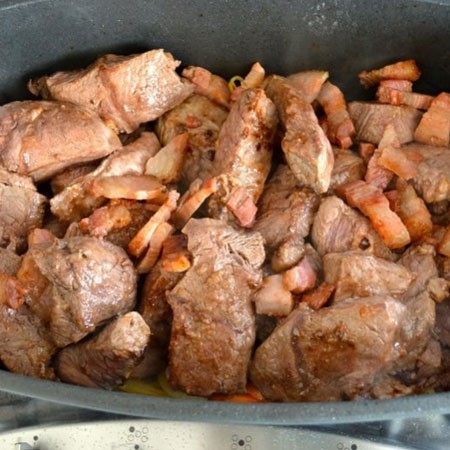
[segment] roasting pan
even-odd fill
[[[108,52],[127,53],[163,47],[185,63],[204,66],[226,77],[246,73],[251,63],[258,59],[269,72],[285,74],[309,68],[330,70],[332,81],[343,89],[348,99],[363,98],[368,95],[358,84],[356,74],[361,70],[378,66],[403,58],[415,58],[424,73],[417,89],[428,94],[450,89],[450,0],[434,1],[402,0],[262,0],[258,1],[162,0],[143,1],[135,0],[0,0],[0,104],[19,99],[29,98],[25,86],[29,77],[64,69],[70,69],[84,66],[98,56]],[[373,401],[318,403],[294,403],[240,404],[150,397],[78,387],[20,376],[0,370],[0,389],[46,400],[106,411],[160,419],[234,422],[264,424],[314,424],[384,420],[434,414],[450,413],[450,393],[443,393]]]

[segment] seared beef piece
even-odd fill
[[[151,330],[151,339],[145,350],[143,359],[134,370],[132,376],[136,378],[147,378],[161,373],[167,365],[167,357],[170,338],[172,318],[172,311],[166,297],[166,293],[173,289],[182,278],[185,273],[175,272],[168,272],[162,268],[161,262],[158,262],[146,277],[139,307],[140,313]]]
[[[330,253],[324,256],[323,261],[324,266],[325,282],[335,286],[334,303],[350,297],[365,297],[377,295],[389,295],[393,297],[398,298],[407,291],[416,275],[407,270],[404,266],[358,251],[350,251],[339,253]]]
[[[311,234],[313,244],[320,255],[324,255],[328,253],[336,253],[351,250],[361,250],[370,254],[383,258],[392,259],[392,254],[383,242],[378,234],[368,220],[358,212],[347,205],[337,197],[333,196],[323,199],[317,213],[314,218]]]
[[[175,70],[181,62],[174,60],[171,54],[159,49],[136,55],[127,56],[107,55],[101,57],[85,69],[67,72],[58,72],[48,77],[43,77],[29,83],[29,89],[33,94],[57,100],[66,101],[87,107],[93,110],[107,123],[117,131],[129,133],[137,129],[140,124],[154,120],[186,99],[193,91],[193,87],[178,76]]]
[[[27,305],[22,305],[17,309],[13,309],[6,306],[0,305],[0,360],[8,370],[25,375],[51,379],[55,378],[53,370],[50,366],[50,360],[55,350],[55,347],[43,323],[31,312]]]
[[[280,164],[268,183],[258,204],[258,214],[253,230],[260,232],[264,239],[266,250],[272,259],[272,268],[276,271],[286,270],[296,264],[302,257],[304,253],[304,239],[309,233],[314,215],[319,205],[319,196],[308,188],[301,188],[297,179],[286,165]]]
[[[88,237],[75,237],[64,240],[57,240],[53,243],[32,246],[24,258],[18,277],[26,287],[30,287],[29,308],[48,325],[53,339],[59,348],[78,341],[93,331],[96,327],[117,314],[124,313],[134,308],[136,292],[136,275],[133,265],[124,251],[108,242]]]
[[[55,362],[55,368],[58,376],[62,381],[83,386],[113,389],[122,384],[129,376],[141,357],[150,337],[150,329],[138,312],[132,311],[114,320],[95,336],[78,344],[71,345],[60,351]]]
[[[156,132],[162,144],[166,145],[177,135],[187,132],[189,136],[188,150],[186,155],[183,169],[182,180],[183,186],[188,187],[195,179],[199,178],[203,181],[211,176],[216,141],[221,127],[228,114],[228,110],[220,106],[203,96],[197,95],[192,95],[188,99],[159,118],[156,127]]]
[[[431,330],[434,324],[434,303],[425,293],[405,305],[389,296],[378,296],[355,299],[350,298],[328,308],[323,308],[314,312],[307,308],[298,308],[287,318],[257,350],[250,371],[251,380],[268,400],[303,401],[324,401],[348,399],[360,397],[378,397],[381,393],[378,388],[385,385],[387,375],[414,368],[429,341]]]
[[[97,162],[92,162],[83,164],[79,165],[76,165],[69,167],[62,172],[54,176],[51,180],[51,188],[54,195],[58,194],[70,186],[80,181],[87,175],[92,172],[97,168],[98,164]]]
[[[281,143],[282,148],[289,166],[299,181],[304,185],[310,187],[319,194],[327,191],[329,187],[334,158],[330,143],[319,124],[313,109],[309,103],[292,87],[286,79],[276,76],[270,76],[266,82],[266,92],[276,105],[280,120],[285,130],[285,134]]]
[[[92,172],[88,174],[76,183],[68,187],[51,199],[50,203],[52,212],[61,220],[66,221],[78,221],[82,218],[88,215],[95,209],[101,206],[107,200],[101,197],[95,197],[88,192],[89,185],[96,179],[106,177],[126,175],[141,175],[144,173],[147,160],[159,150],[160,146],[159,141],[153,133],[147,132],[143,132],[138,139],[112,154],[107,158]]]
[[[0,107],[0,165],[13,172],[32,177],[34,181],[41,181],[47,179],[73,165],[91,161],[104,157],[121,147],[120,140],[111,129],[107,127],[95,113],[82,107],[69,103],[65,103],[41,101],[25,101],[10,103]]]
[[[31,230],[42,226],[45,210],[46,198],[42,195],[38,193],[33,183],[29,178],[12,173],[0,168],[0,246],[5,247],[11,244],[17,251],[23,251],[26,246],[26,238]]]
[[[326,71],[312,70],[307,71],[302,71],[288,76],[287,81],[308,103],[312,103],[317,97],[323,85],[329,77],[329,73]]]
[[[413,183],[416,190],[428,204],[445,200],[450,200],[450,153],[448,148],[444,147],[434,147],[415,143],[402,147],[408,158],[417,163],[417,173],[413,179]]]
[[[5,249],[0,247],[0,272],[11,276],[15,276],[20,267],[21,263],[21,257],[9,249]]]
[[[225,206],[231,194],[238,188],[242,188],[248,193],[255,204],[262,193],[266,179],[271,168],[272,150],[272,143],[277,123],[276,109],[272,102],[268,99],[262,89],[246,89],[233,106],[220,131],[216,146],[216,151],[213,166],[213,175],[225,175],[226,181],[222,189],[212,196],[209,202],[210,214],[215,218],[229,217],[229,213]]]
[[[385,127],[389,124],[393,125],[401,144],[413,141],[414,137],[414,131],[418,124],[422,116],[422,112],[408,106],[397,106],[384,104],[365,102],[350,102],[348,106],[349,113],[356,129],[356,137],[357,141],[365,141],[378,145],[384,132]]]
[[[339,186],[352,181],[363,179],[366,170],[366,166],[363,159],[351,150],[333,148],[334,152],[334,162],[329,189],[329,192],[333,192],[333,190]]]
[[[259,233],[238,231],[220,221],[209,219],[191,219],[182,231],[188,236],[188,248],[193,256],[193,264],[182,279],[168,295],[168,300],[173,312],[173,317],[169,355],[169,379],[172,384],[190,394],[207,396],[216,393],[232,394],[245,392],[248,366],[255,338],[255,319],[250,297],[261,282],[262,274],[260,269],[265,259],[263,241]]]

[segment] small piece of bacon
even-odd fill
[[[310,262],[308,257],[304,257],[298,264],[290,269],[283,273],[283,280],[284,284],[289,291],[293,293],[298,294],[311,289],[314,288],[316,281],[317,277],[316,272]]]
[[[110,199],[115,199],[119,198],[123,199],[140,200],[150,200],[161,197],[166,190],[165,186],[160,183],[155,177],[148,175],[125,175],[123,176],[113,176],[95,179],[90,184],[88,191],[95,197],[104,197]]]
[[[401,178],[405,180],[409,180],[413,178],[417,175],[417,165],[410,159],[406,155],[401,148],[397,148],[392,146],[388,146],[382,149],[378,159],[377,164],[392,172]]]
[[[441,146],[445,147],[449,145],[450,137],[450,94],[443,92],[434,98],[429,109],[423,116],[415,131],[414,136],[415,140],[422,143],[434,146]]]
[[[186,272],[191,266],[191,255],[187,248],[187,236],[181,234],[170,236],[164,241],[161,257],[162,268],[168,272]]]
[[[145,255],[139,262],[136,267],[137,272],[140,274],[148,273],[158,260],[164,241],[174,232],[175,228],[167,222],[163,222],[157,226],[150,240],[148,249]]]
[[[129,243],[128,250],[130,254],[136,257],[140,257],[151,241],[153,235],[160,224],[166,222],[170,219],[172,213],[177,207],[177,202],[179,198],[179,193],[175,191],[170,191],[165,201],[158,210],[138,232]]]
[[[227,209],[235,216],[238,221],[239,225],[243,227],[250,227],[253,225],[255,217],[257,212],[257,208],[253,201],[252,197],[248,193],[244,188],[239,187],[233,191],[228,200],[226,204]]]
[[[358,155],[365,161],[366,165],[370,160],[376,148],[375,144],[370,143],[362,142],[358,144]]]
[[[205,200],[218,190],[219,186],[217,178],[211,178],[202,183],[200,179],[195,180],[191,185],[188,191],[182,197],[178,208],[174,214],[173,221],[177,228],[181,229],[193,215],[198,210]]]
[[[327,117],[327,122],[326,133],[331,143],[337,144],[341,148],[349,148],[353,144],[352,139],[355,133],[354,125],[348,112],[346,102],[343,93],[338,87],[327,81],[322,87],[317,97],[318,102],[321,104]]]
[[[441,254],[450,258],[450,226],[447,226],[445,233],[440,242],[438,246],[438,250]]]
[[[432,96],[416,93],[403,91],[380,85],[377,91],[376,98],[381,103],[385,103],[399,106],[400,105],[405,105],[413,107],[420,110],[428,110],[430,106],[433,99]]]
[[[362,85],[367,88],[377,84],[383,80],[405,80],[413,82],[419,80],[421,73],[415,61],[411,59],[410,60],[400,61],[396,63],[384,66],[382,68],[369,71],[363,71],[358,76]]]
[[[264,81],[265,75],[265,71],[259,62],[255,62],[252,66],[249,72],[243,80],[240,86],[234,89],[231,95],[231,102],[235,102],[239,97],[245,89],[254,88],[260,88]]]
[[[282,273],[265,277],[261,288],[256,292],[253,298],[257,314],[262,314],[279,317],[285,317],[291,312],[294,306],[294,299],[291,292],[287,288],[284,282]]]
[[[21,305],[24,303],[24,297],[28,290],[21,284],[17,278],[10,276],[0,272],[0,305],[2,305],[13,309],[17,309]]]
[[[112,204],[96,209],[89,217],[82,219],[79,223],[80,230],[85,234],[95,237],[105,237],[112,231],[124,228],[130,224],[132,220],[130,212],[126,206],[119,204],[113,205]]]
[[[379,85],[380,87],[384,87],[394,89],[399,91],[408,92],[412,92],[412,82],[407,80],[386,79],[388,80],[382,80]]]
[[[401,248],[410,243],[410,237],[407,229],[401,220],[399,216],[390,209],[388,200],[381,190],[370,184],[359,180],[337,187],[336,192],[343,196],[350,206],[358,208],[362,213],[368,217],[375,229],[383,240],[386,245],[391,249]]]
[[[312,103],[317,97],[323,85],[329,77],[329,73],[327,71],[313,70],[303,71],[291,75],[287,77],[288,83],[298,91],[307,103]]]
[[[324,282],[318,287],[312,291],[304,294],[300,298],[300,302],[306,303],[310,307],[315,310],[317,310],[324,306],[328,301],[335,290],[335,286]]]

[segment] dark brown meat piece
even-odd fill
[[[150,51],[137,55],[126,56],[108,55],[103,56],[85,69],[68,72],[58,72],[48,77],[43,77],[29,84],[30,91],[37,95],[61,101],[67,101],[92,109],[107,123],[117,131],[130,133],[138,128],[140,124],[154,120],[186,99],[193,91],[193,87],[178,76],[175,70],[181,62],[174,60],[171,54],[159,49]]]
[[[188,151],[187,151],[183,168],[182,181],[183,186],[188,187],[195,179],[199,178],[203,181],[211,176],[216,142],[220,129],[228,114],[228,110],[220,106],[203,96],[199,95],[192,95],[188,99],[159,118],[156,127],[156,132],[162,144],[167,145],[175,136],[186,132],[189,134]]]
[[[268,182],[258,205],[258,215],[253,229],[263,236],[268,256],[272,258],[272,268],[276,271],[286,270],[294,265],[304,256],[304,239],[309,233],[315,213],[319,206],[319,196],[308,188],[301,188],[297,179],[286,165],[280,164],[274,174]]]
[[[139,311],[145,321],[150,328],[152,335],[149,343],[145,350],[143,359],[134,370],[132,376],[136,378],[146,378],[157,375],[163,371],[167,365],[167,358],[170,339],[172,318],[172,310],[167,300],[166,293],[173,289],[182,278],[185,273],[175,272],[168,272],[162,268],[161,262],[158,262],[146,277],[139,307]]]
[[[213,175],[224,175],[226,179],[226,186],[211,197],[209,204],[210,213],[215,218],[228,217],[229,213],[225,206],[230,196],[236,188],[243,188],[249,194],[255,204],[262,193],[265,181],[270,171],[272,155],[272,143],[277,123],[276,109],[272,102],[266,96],[262,89],[246,89],[233,106],[220,131],[216,146],[216,151],[213,166]]]
[[[0,304],[0,360],[8,370],[25,375],[51,379],[55,378],[53,370],[50,366],[50,361],[55,349],[55,347],[45,327],[26,305],[22,305],[17,309],[13,309]]]
[[[364,253],[360,251],[351,251],[339,253],[330,253],[324,256],[323,261],[324,266],[325,282],[335,286],[334,303],[350,297],[366,297],[378,295],[389,295],[396,298],[401,297],[408,289],[415,276],[403,266],[369,254]]]
[[[281,145],[289,166],[300,183],[311,188],[319,194],[327,191],[329,187],[334,158],[330,143],[319,124],[316,116],[312,107],[283,77],[271,76],[266,81],[266,92],[276,105],[279,116],[285,132]]]
[[[38,193],[33,183],[29,178],[12,173],[0,168],[0,246],[5,247],[11,244],[17,251],[23,251],[26,246],[26,239],[29,233],[32,229],[41,227],[45,212],[46,198],[42,195]]]
[[[57,195],[52,198],[50,202],[52,213],[57,216],[60,220],[73,222],[78,221],[92,212],[106,202],[105,198],[95,197],[89,193],[89,188],[92,182],[97,179],[114,176],[133,175],[141,175],[144,173],[146,164],[149,158],[153,156],[160,148],[160,144],[154,133],[147,132],[143,132],[138,139],[112,154],[107,158],[92,172],[86,175],[76,183],[72,184]]]
[[[93,162],[80,165],[76,165],[69,167],[62,172],[52,177],[51,182],[51,188],[54,195],[58,194],[70,186],[82,180],[85,176],[94,171],[97,167],[99,163]]]
[[[330,181],[329,192],[333,192],[335,188],[346,183],[364,178],[366,167],[364,160],[352,151],[343,149],[334,149],[334,164]]]
[[[216,393],[232,394],[246,392],[246,387],[248,366],[255,338],[255,319],[250,297],[261,282],[262,274],[260,269],[265,258],[262,237],[256,232],[239,232],[222,222],[210,219],[191,219],[182,231],[188,236],[188,248],[193,256],[193,264],[184,277],[168,295],[168,300],[173,312],[173,317],[169,357],[169,379],[172,384],[190,394],[207,396]]]
[[[51,244],[42,244],[31,247],[24,258],[18,277],[24,285],[31,288],[29,303],[30,308],[44,323],[48,324],[53,339],[59,348],[78,341],[93,331],[96,327],[117,314],[124,313],[134,308],[136,292],[136,275],[133,265],[124,251],[108,242],[88,237],[74,237],[66,240],[56,240]]]
[[[413,183],[416,190],[427,203],[431,203],[446,200],[450,200],[450,153],[448,148],[444,147],[434,147],[415,143],[402,147],[408,158],[417,163],[417,173],[413,178]]]
[[[0,107],[0,165],[13,172],[32,177],[34,181],[41,181],[47,179],[73,165],[96,160],[106,156],[122,146],[120,140],[111,129],[107,127],[95,113],[82,107],[68,103],[40,101],[24,101],[10,103]]]
[[[311,234],[313,244],[320,255],[322,256],[328,253],[335,253],[353,250],[360,250],[379,257],[388,259],[392,259],[391,253],[371,224],[365,217],[347,205],[341,200],[334,196],[323,199],[318,211],[314,218]]]
[[[55,362],[55,366],[58,377],[65,382],[91,387],[99,387],[105,389],[113,389],[122,384],[129,376],[141,357],[150,337],[150,329],[139,313],[132,311],[116,319],[110,323],[94,337],[81,343],[69,346],[60,351]]]
[[[409,106],[398,106],[374,103],[366,102],[350,102],[348,106],[348,111],[356,129],[356,137],[357,141],[363,141],[372,143],[378,145],[383,135],[385,127],[389,124],[393,125],[399,139],[402,144],[410,142],[414,140],[414,132],[422,116],[421,112]]]
[[[0,247],[0,272],[11,276],[15,276],[20,267],[21,263],[21,257],[9,249],[5,249]]]

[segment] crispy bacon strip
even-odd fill
[[[112,231],[124,228],[130,224],[132,220],[130,212],[127,207],[121,204],[117,204],[115,205],[110,205],[96,209],[89,217],[82,219],[79,223],[79,228],[84,234],[88,234],[94,237],[103,237],[108,235]]]
[[[384,66],[382,68],[369,71],[363,71],[358,76],[361,83],[365,88],[367,88],[377,84],[383,80],[405,80],[413,82],[419,80],[421,73],[415,61],[411,59],[410,60],[400,61],[396,63]]]
[[[450,136],[450,94],[443,92],[434,98],[428,111],[423,116],[415,131],[414,136],[415,140],[422,143],[435,146],[449,146]]]
[[[149,200],[161,198],[166,189],[155,177],[148,175],[125,175],[123,176],[112,176],[103,178],[95,179],[91,182],[88,190],[94,197],[104,197],[110,199],[116,199]]]
[[[412,92],[412,82],[407,80],[405,80],[388,79],[388,80],[381,80],[379,86],[405,92]]]
[[[179,198],[179,193],[175,191],[170,191],[165,201],[158,210],[138,232],[129,243],[128,250],[130,254],[136,257],[140,257],[150,243],[153,235],[160,224],[166,222],[170,219],[172,213],[177,207],[177,202]]]
[[[376,98],[381,103],[385,103],[399,106],[400,105],[404,105],[411,106],[417,109],[424,110],[428,110],[434,97],[428,95],[410,92],[407,92],[389,87],[380,85],[377,91]]]
[[[294,306],[294,299],[292,294],[286,286],[282,274],[276,274],[264,278],[262,286],[254,295],[253,300],[255,304],[256,312],[259,314],[264,314],[272,316],[283,317],[287,316],[292,310]]]
[[[205,200],[218,190],[219,186],[218,181],[216,177],[209,179],[202,183],[200,179],[195,180],[187,192],[183,196],[180,202],[180,205],[174,214],[173,220],[177,228],[181,229],[193,215],[198,210]]]
[[[375,144],[370,143],[362,142],[358,144],[358,155],[365,161],[366,165],[370,160],[376,148]]]
[[[326,133],[331,143],[338,144],[340,148],[349,148],[353,144],[352,139],[355,134],[355,128],[348,112],[346,102],[343,93],[338,87],[327,81],[323,86],[318,95],[317,99],[324,109],[327,119]]]
[[[21,284],[17,278],[10,276],[0,272],[0,305],[15,309],[24,303],[24,297],[28,290]]]
[[[314,290],[310,292],[306,293],[301,296],[300,301],[307,304],[310,307],[315,310],[317,310],[324,306],[328,301],[335,290],[335,286],[324,282],[318,287]]]
[[[229,107],[230,95],[227,82],[222,78],[201,67],[187,66],[182,72],[182,76],[190,81],[194,84],[194,89],[195,93],[208,97],[212,101],[227,108]]]
[[[361,212],[369,218],[375,229],[388,247],[392,249],[402,248],[410,242],[409,232],[397,214],[390,209],[388,200],[381,190],[370,184],[360,180],[358,180],[338,187],[336,191],[345,198],[347,202],[350,206],[358,208]]]
[[[445,233],[440,242],[438,246],[438,250],[441,254],[450,258],[450,226],[447,226]]]
[[[148,249],[145,255],[139,262],[136,267],[137,272],[140,274],[148,273],[158,260],[164,241],[174,232],[175,228],[167,222],[163,222],[157,226],[150,240]]]
[[[253,201],[252,197],[248,193],[244,188],[239,187],[233,191],[228,200],[226,204],[227,209],[235,216],[239,224],[243,227],[250,227],[253,225],[255,217],[257,212],[257,208]]]
[[[298,294],[311,289],[315,286],[317,276],[316,272],[310,262],[308,257],[304,257],[298,264],[290,269],[283,273],[283,280],[284,284],[289,291],[293,293]]]
[[[164,270],[168,272],[185,272],[192,266],[192,258],[190,253],[187,248],[187,236],[181,234],[179,235],[174,235],[169,237],[164,241],[161,258],[161,264]]]
[[[405,180],[409,180],[413,178],[417,175],[417,165],[410,159],[406,155],[400,148],[395,147],[391,146],[388,146],[382,149],[377,162],[379,166],[381,166],[397,175],[399,177]]]

